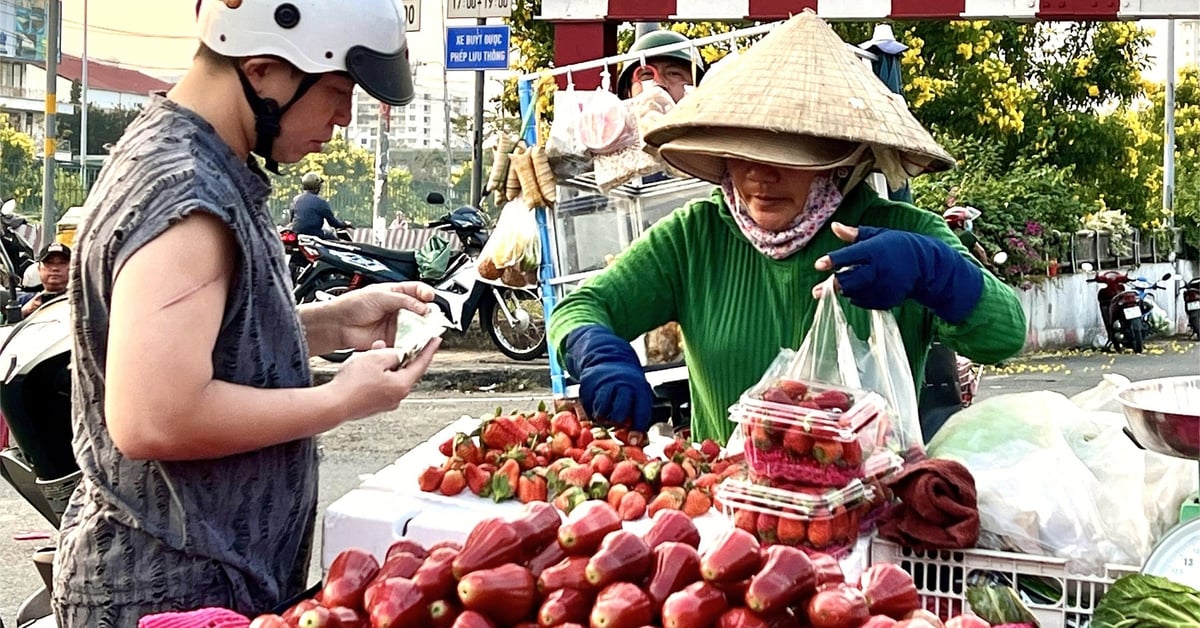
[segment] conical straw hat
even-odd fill
[[[795,168],[822,169],[856,164],[869,159],[886,174],[891,187],[898,187],[908,176],[953,168],[955,160],[911,114],[901,96],[892,93],[822,19],[808,9],[776,28],[728,66],[712,74],[644,136],[647,144],[658,148],[665,161],[695,177],[718,182],[725,169],[724,160],[731,157]]]

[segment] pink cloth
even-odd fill
[[[727,171],[722,180],[721,186],[726,202],[738,227],[756,249],[773,259],[784,259],[792,255],[805,246],[836,211],[844,197],[828,174],[817,175],[812,181],[804,210],[783,231],[771,231],[760,226],[750,217],[743,201],[733,185],[731,176]]]
[[[246,617],[231,610],[219,608],[205,608],[188,612],[172,612],[155,614],[142,617],[138,623],[138,628],[249,628],[250,620]]]

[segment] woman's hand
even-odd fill
[[[345,349],[368,350],[379,340],[390,348],[395,342],[398,312],[404,308],[424,316],[435,295],[431,286],[418,282],[373,284],[361,289],[348,292],[332,300],[302,307],[301,316],[308,334],[310,353],[318,355],[329,351]]]
[[[328,385],[339,392],[339,397],[344,400],[345,420],[360,419],[377,413],[395,410],[426,372],[440,343],[441,338],[435,338],[407,364],[401,367],[402,355],[388,343],[377,341],[368,346],[370,350],[353,355],[339,370],[337,374]]]
[[[881,310],[894,308],[910,298],[932,310],[935,315],[953,324],[961,323],[972,311],[982,295],[983,285],[982,271],[966,257],[945,243],[933,237],[905,231],[866,226],[852,227],[835,222],[831,228],[840,239],[851,244],[818,259],[815,266],[818,271],[834,271],[834,286],[858,307]],[[819,285],[813,288],[814,298],[820,298],[823,288]]]

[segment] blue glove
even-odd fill
[[[653,394],[638,358],[630,344],[602,325],[586,325],[570,332],[564,342],[567,370],[580,380],[580,400],[592,419],[623,423],[631,419],[633,429],[644,432],[650,428],[653,400]]]
[[[983,274],[981,269],[947,244],[933,237],[904,231],[864,226],[858,228],[857,242],[829,254],[842,292],[856,306],[875,310],[892,309],[908,297],[927,307],[937,316],[952,324],[961,323],[972,311],[982,296]]]

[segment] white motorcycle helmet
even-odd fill
[[[326,72],[346,72],[370,95],[387,104],[403,107],[413,99],[413,86],[403,19],[395,0],[353,0],[351,8],[340,0],[200,0],[197,14],[201,41],[217,54],[235,58],[274,56],[290,62],[307,75],[290,101],[282,105],[257,95],[240,69],[238,73],[249,104],[256,115],[258,140],[254,151],[266,160],[269,169],[276,170],[278,166],[270,156],[271,144],[279,132],[279,118]]]

